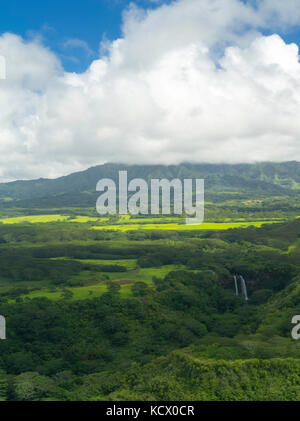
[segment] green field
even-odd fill
[[[104,272],[105,275],[109,276],[110,280],[116,282],[120,283],[121,288],[120,291],[121,296],[126,297],[131,295],[131,291],[130,289],[133,284],[138,281],[144,282],[151,286],[153,277],[164,278],[170,271],[183,270],[185,266],[179,265],[167,265],[157,268],[142,268],[122,273],[109,273]],[[85,285],[81,287],[68,287],[67,290],[73,292],[72,300],[78,300],[97,297],[107,291],[107,286],[105,281],[101,281],[90,285]],[[59,289],[55,291],[51,291],[46,288],[40,290],[34,291],[22,297],[31,299],[44,297],[54,300],[63,299],[63,290]],[[95,264],[99,264],[103,262],[112,262],[116,263],[116,261],[106,261],[84,260],[85,263],[89,262]],[[134,260],[128,260],[130,266],[134,265]],[[122,263],[122,260],[120,260],[118,264]]]
[[[226,230],[236,228],[247,228],[251,226],[258,228],[265,224],[280,222],[280,220],[268,220],[246,221],[243,217],[239,220],[222,222],[206,222],[202,224],[190,225],[183,224],[183,219],[169,217],[151,218],[132,218],[128,215],[120,215],[116,218],[101,218],[82,215],[72,216],[57,214],[59,215],[35,215],[19,217],[4,218],[0,220],[3,225],[12,225],[21,226],[27,224],[43,224],[51,233],[51,223],[56,223],[53,227],[65,229],[73,222],[80,223],[84,231],[97,230],[105,230],[119,233],[124,236],[127,231],[149,230],[180,231],[193,231],[198,230],[207,231]],[[132,283],[140,281],[152,286],[152,277],[164,278],[168,272],[187,269],[184,265],[163,265],[159,267],[143,268],[139,267],[137,259],[119,258],[114,259],[96,258],[75,258],[62,256],[51,259],[56,261],[75,262],[97,266],[121,266],[126,268],[126,272],[101,272],[102,276],[106,276],[111,281],[120,283],[121,288],[120,292],[122,296],[129,296]],[[25,295],[19,295],[23,298],[32,298],[45,297],[54,300],[62,299],[65,288],[73,293],[72,300],[79,300],[99,296],[108,290],[106,282],[98,277],[96,273],[88,271],[81,271],[69,279],[83,285],[75,286],[66,284],[63,289],[59,287],[50,289],[51,281],[35,280],[18,282],[18,288],[27,287],[31,290]],[[0,291],[4,293],[11,288],[11,283],[2,278],[1,282]],[[126,248],[129,244],[127,239],[119,238],[113,242],[116,246]],[[156,243],[152,240],[135,243],[147,247]],[[87,241],[82,241],[77,244],[88,245]],[[92,225],[99,222],[105,225]],[[73,230],[73,236],[77,230]],[[291,245],[289,251],[293,250]],[[215,240],[216,245],[219,240]],[[172,223],[169,221],[177,221]]]
[[[64,257],[61,257],[57,258],[53,258],[53,260],[69,260],[78,261],[84,263],[86,263],[96,265],[116,265],[123,266],[127,268],[127,270],[131,270],[136,269],[137,265],[137,260],[135,259],[118,259],[114,260],[100,259],[73,259]]]

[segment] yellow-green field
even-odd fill
[[[105,217],[98,217],[80,216],[76,216],[76,217],[69,219],[69,222],[85,223],[90,222],[101,222],[101,223],[109,221],[109,218]]]
[[[94,226],[93,229],[116,230],[120,231],[137,230],[196,230],[224,230],[236,228],[246,228],[250,226],[260,227],[264,224],[276,223],[280,221],[258,221],[244,222],[240,222],[212,223],[209,222],[200,224],[191,224],[193,225],[175,223],[167,224],[122,224],[99,226]]]
[[[185,230],[224,230],[234,228],[246,228],[250,226],[260,227],[264,224],[277,223],[281,220],[249,221],[241,220],[233,222],[227,220],[222,222],[207,222],[200,224],[194,224],[188,225],[184,223],[184,219],[176,218],[131,218],[130,215],[120,215],[118,220],[105,217],[75,216],[73,217],[58,214],[59,215],[36,215],[7,218],[0,219],[0,223],[7,224],[36,223],[63,222],[90,223],[100,223],[104,225],[98,225],[92,226],[93,229],[104,230],[115,230],[119,231],[140,230]]]
[[[58,215],[33,215],[31,216],[24,216],[20,217],[8,218],[0,219],[0,223],[7,224],[30,223],[42,223],[53,222],[64,221],[68,219],[69,218],[68,216]]]
[[[163,224],[176,223],[184,223],[184,219],[182,218],[172,217],[168,218],[166,217],[163,217],[159,218],[131,218],[124,221],[125,220],[121,220],[122,223],[126,222],[130,224],[154,224],[152,223],[160,224],[165,223]]]
[[[64,222],[64,221],[80,223],[95,222],[107,222],[110,218],[103,218],[84,216],[78,216],[72,217],[65,215],[56,214],[54,215],[34,215],[15,217],[8,218],[4,218],[0,219],[0,223],[7,224],[30,223],[39,223],[60,222]]]

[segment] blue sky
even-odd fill
[[[131,2],[127,0],[48,0],[44,1],[38,0],[0,0],[0,33],[9,32],[21,35],[23,38],[42,37],[44,45],[48,46],[59,55],[66,70],[79,72],[85,70],[93,58],[97,57],[100,42],[105,37],[110,40],[116,39],[121,35],[122,15]],[[169,1],[136,0],[136,4],[144,8],[154,8],[164,3],[171,3]],[[82,44],[69,41],[74,39],[83,41],[86,45],[86,49]]]
[[[40,37],[44,45],[48,47],[58,55],[65,69],[69,71],[82,72],[88,67],[92,60],[99,56],[99,45],[102,39],[114,40],[122,35],[122,15],[132,2],[128,0],[53,0],[49,1],[33,0],[0,0],[0,34],[4,32],[12,32],[20,35],[25,39],[31,39],[35,37]],[[286,26],[283,31],[279,28],[276,32],[280,34],[286,42],[294,42],[300,45],[300,27],[289,30]],[[172,0],[134,0],[135,4],[143,8],[153,9],[172,2]],[[242,0],[245,4],[248,0]],[[264,34],[270,34],[269,30]]]

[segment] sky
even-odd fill
[[[244,162],[300,160],[300,72],[299,55],[300,35],[300,0],[138,0],[134,2],[123,0],[54,0],[47,2],[32,0],[0,0],[0,181],[46,177],[52,178],[107,162],[119,162],[143,164],[176,164],[183,162],[237,163]],[[5,61],[6,78],[1,78]]]
[[[85,71],[92,59],[96,59],[99,55],[99,45],[101,41],[106,39],[113,40],[121,36],[122,32],[122,16],[125,9],[132,3],[126,0],[53,0],[49,1],[31,0],[0,0],[0,33],[11,32],[19,35],[28,40],[38,38],[49,48],[57,54],[66,70],[81,72]],[[159,1],[139,0],[135,4],[145,8],[155,8],[163,3]]]

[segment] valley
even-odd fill
[[[174,215],[146,216],[119,215],[100,217],[93,206],[31,207],[7,206],[7,201],[0,209],[0,314],[6,317],[7,339],[0,341],[0,399],[6,400],[298,400],[300,396],[299,364],[300,342],[291,339],[292,317],[300,313],[299,300],[300,278],[300,211],[298,207],[298,193],[293,185],[291,192],[273,196],[268,191],[255,200],[253,192],[206,192],[211,198],[206,203],[204,224],[186,226],[184,217]],[[245,279],[249,301],[241,294],[236,295],[234,280],[235,274],[241,274]]]

